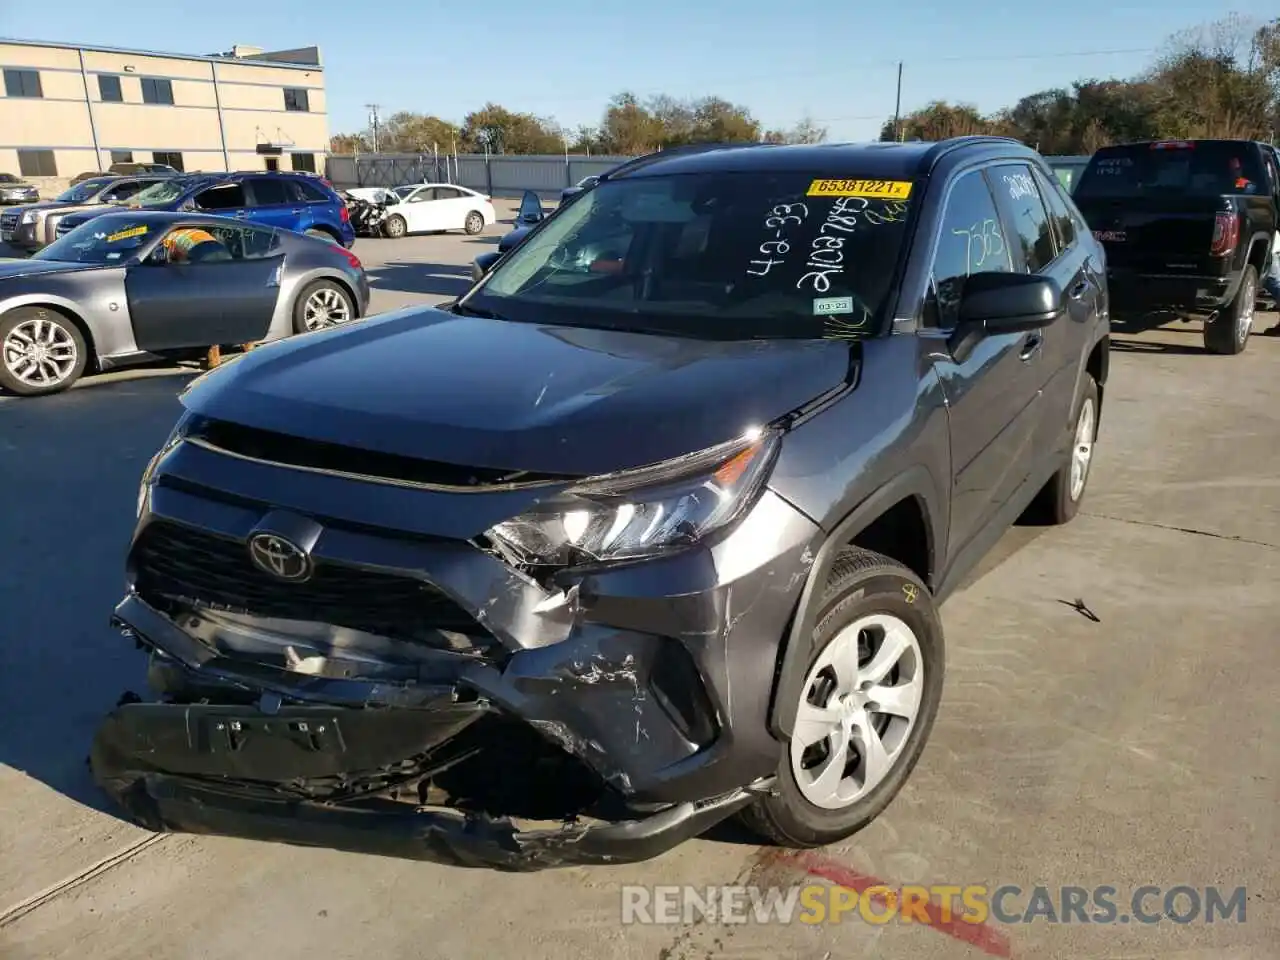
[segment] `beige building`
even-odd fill
[[[43,187],[54,187],[84,172],[106,170],[113,161],[162,162],[184,171],[267,169],[322,171],[328,140],[324,77],[317,47],[271,52],[240,46],[224,54],[199,56],[31,41],[0,40],[0,67],[4,72],[0,96],[0,172],[14,173]]]

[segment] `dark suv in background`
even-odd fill
[[[945,653],[938,604],[1028,507],[1052,524],[1072,519],[1085,493],[1108,367],[1108,300],[1101,250],[1042,157],[1012,140],[972,136],[936,144],[745,146],[666,151],[604,179],[544,222],[461,299],[263,347],[195,381],[182,397],[185,413],[144,474],[118,626],[151,654],[154,703],[127,696],[99,729],[91,760],[96,779],[147,827],[233,834],[515,869],[648,858],[738,811],[762,835],[792,847],[833,843],[866,825],[890,803],[920,756],[941,699]]]
[[[330,240],[347,248],[354,244],[355,236],[346,204],[326,182],[317,177],[304,176],[291,172],[242,172],[185,175],[169,178],[135,195],[128,205],[144,209],[163,211],[186,211],[233,217]],[[57,227],[57,236],[62,236],[104,211],[91,210],[65,217]]]
[[[1253,324],[1260,279],[1266,275],[1277,230],[1277,206],[1280,201],[1280,171],[1273,146],[1242,140],[1190,140],[1131,143],[1102,148],[1093,155],[1072,196],[1106,250],[1108,275],[1117,319],[1136,319],[1168,312],[1182,320],[1204,320],[1204,348],[1218,354],[1238,354],[1245,349]]]

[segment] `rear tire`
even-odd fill
[[[1046,525],[1060,525],[1069,522],[1078,513],[1086,491],[1095,451],[1100,409],[1100,398],[1097,382],[1086,372],[1079,402],[1072,421],[1072,444],[1067,460],[1039,493],[1028,512],[1030,518]]]
[[[392,215],[383,223],[383,231],[388,238],[397,239],[402,238],[408,234],[407,222],[401,215]]]
[[[1203,335],[1205,348],[1208,352],[1221,355],[1236,355],[1244,351],[1251,333],[1255,313],[1258,287],[1258,274],[1254,265],[1246,265],[1239,290],[1231,304],[1205,325]]]
[[[464,222],[464,229],[466,234],[471,235],[475,235],[481,233],[485,226],[485,221],[483,215],[475,211],[471,211],[467,216]]]
[[[738,814],[747,827],[773,843],[794,848],[816,847],[843,840],[876,819],[905,784],[927,741],[941,700],[945,659],[943,630],[931,593],[921,580],[905,566],[872,551],[850,548],[838,556],[821,597],[819,617],[807,650],[794,652],[806,659],[806,675],[797,722],[781,756],[774,790]],[[869,766],[867,755],[879,758]]]
[[[357,315],[353,299],[346,289],[336,282],[328,280],[320,280],[307,285],[297,297],[293,310],[293,327],[295,333],[300,334],[342,325],[356,319]]]
[[[68,389],[83,375],[88,362],[88,349],[84,338],[76,324],[60,313],[44,307],[20,307],[0,316],[0,387],[16,395],[28,397],[55,394]]]

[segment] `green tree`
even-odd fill
[[[493,103],[488,103],[481,109],[468,114],[463,121],[461,133],[466,148],[473,152],[488,152],[496,154],[547,154],[564,152],[565,144],[561,131],[552,121],[527,113],[517,113]]]

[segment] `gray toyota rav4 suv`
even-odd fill
[[[772,842],[805,847],[843,839],[882,812],[918,762],[940,702],[945,656],[938,604],[1011,523],[1030,510],[1057,524],[1076,514],[1087,482],[1108,368],[1108,312],[1104,254],[1038,154],[1011,140],[977,137],[927,144],[708,147],[662,153],[606,178],[536,230],[458,301],[270,344],[197,379],[183,394],[184,415],[144,473],[118,626],[150,654],[151,698],[128,693],[100,727],[90,759],[97,779],[141,824],[516,869],[646,859],[736,813]]]

